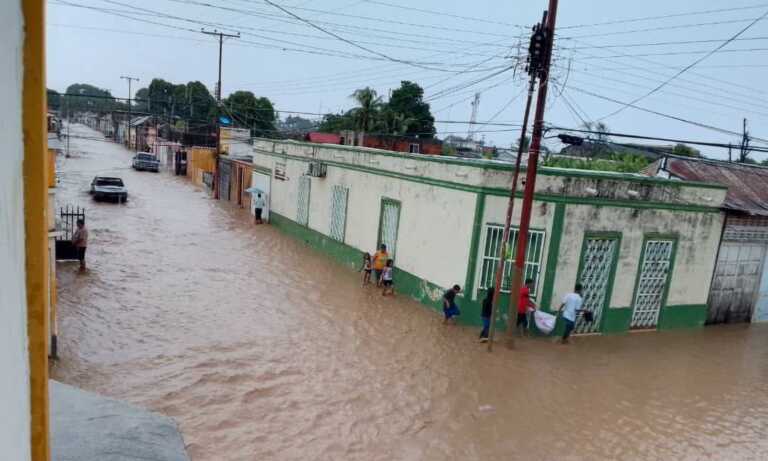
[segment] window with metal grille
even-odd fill
[[[329,231],[330,237],[341,242],[344,242],[345,234],[347,207],[348,193],[348,188],[338,185],[334,185],[331,190],[330,215],[330,233]]]
[[[309,211],[310,197],[311,179],[307,176],[300,176],[298,184],[297,209],[297,222],[302,225],[308,225]]]
[[[486,226],[482,258],[480,262],[481,266],[481,275],[480,288],[486,288],[494,285],[495,275],[499,260],[499,253],[504,230],[503,226],[490,224]],[[529,230],[528,245],[527,245],[523,279],[533,279],[534,283],[531,292],[531,296],[537,296],[542,257],[544,245],[545,232],[536,230]],[[518,234],[518,229],[512,228],[510,233],[509,243],[507,247],[507,256],[505,260],[501,292],[509,292],[512,266],[516,257]]]

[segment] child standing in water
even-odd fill
[[[362,286],[368,285],[370,282],[372,270],[372,266],[371,255],[366,252],[363,256],[363,264],[361,269],[362,279]]]
[[[390,295],[394,295],[393,278],[393,259],[388,259],[384,268],[382,272],[382,283],[383,287],[382,295],[385,296],[388,294]]]

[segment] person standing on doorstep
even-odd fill
[[[523,287],[521,287],[518,303],[517,322],[517,328],[521,336],[527,334],[529,327],[529,313],[536,308],[535,304],[530,298],[530,291],[534,283],[533,279],[527,278]]]
[[[393,269],[393,260],[389,259],[386,264],[382,272],[382,279],[383,289],[382,294],[383,296],[390,295],[394,295]]]
[[[88,232],[83,219],[78,219],[76,223],[77,229],[74,233],[72,239],[72,243],[76,250],[78,259],[80,263],[80,272],[86,272],[86,267],[85,256],[88,243]]]
[[[568,294],[563,298],[563,302],[558,310],[559,313],[562,313],[562,317],[565,323],[565,327],[561,341],[562,344],[568,344],[570,335],[575,327],[575,324],[578,312],[582,310],[583,304],[582,294],[583,290],[582,284],[578,283],[574,287],[574,292]]]
[[[460,315],[460,311],[455,301],[456,295],[462,291],[459,285],[454,285],[452,288],[446,291],[443,297],[443,301],[444,323],[452,321],[455,325],[456,319],[454,318]]]
[[[489,330],[491,319],[492,313],[492,309],[494,294],[494,287],[491,286],[487,288],[487,293],[482,305],[481,317],[483,328],[480,334],[480,342],[487,342],[489,337]]]
[[[255,224],[263,224],[262,214],[264,209],[266,205],[265,201],[261,193],[257,193],[254,202]]]
[[[388,260],[390,259],[387,250],[387,246],[381,243],[379,251],[376,252],[373,257],[373,266],[375,274],[376,284],[377,288],[382,286],[382,281],[381,277],[384,269]]]

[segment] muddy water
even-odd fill
[[[88,274],[77,276],[75,264],[59,264],[60,360],[53,368],[54,379],[142,405],[177,418],[193,460],[297,460],[664,459],[766,459],[768,449],[768,328],[740,326],[689,332],[582,338],[567,348],[540,340],[519,341],[516,351],[499,350],[490,356],[476,341],[476,330],[442,326],[437,315],[404,298],[384,299],[374,289],[360,289],[356,275],[267,226],[254,227],[243,212],[212,200],[185,181],[165,174],[135,173],[129,167],[130,153],[112,143],[73,138],[73,156],[61,162],[60,202],[85,205],[91,233]],[[85,190],[94,174],[121,174],[130,190],[130,201],[124,205],[92,203]],[[76,125],[72,135],[97,136],[95,132]]]

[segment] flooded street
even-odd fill
[[[72,125],[71,158],[59,158],[58,204],[84,205],[90,233],[87,275],[78,275],[76,263],[59,263],[59,360],[52,368],[53,379],[148,407],[178,420],[192,460],[464,460],[499,459],[548,460],[615,459],[767,459],[768,447],[768,327],[732,326],[691,331],[577,338],[572,346],[562,347],[545,340],[521,340],[513,352],[500,347],[491,355],[478,343],[475,329],[443,326],[439,315],[401,296],[389,300],[373,289],[360,289],[358,275],[268,226],[254,226],[246,212],[213,200],[186,180],[163,173],[134,172],[130,167],[131,153],[84,126]],[[130,193],[124,205],[92,202],[86,190],[96,174],[122,176]]]

